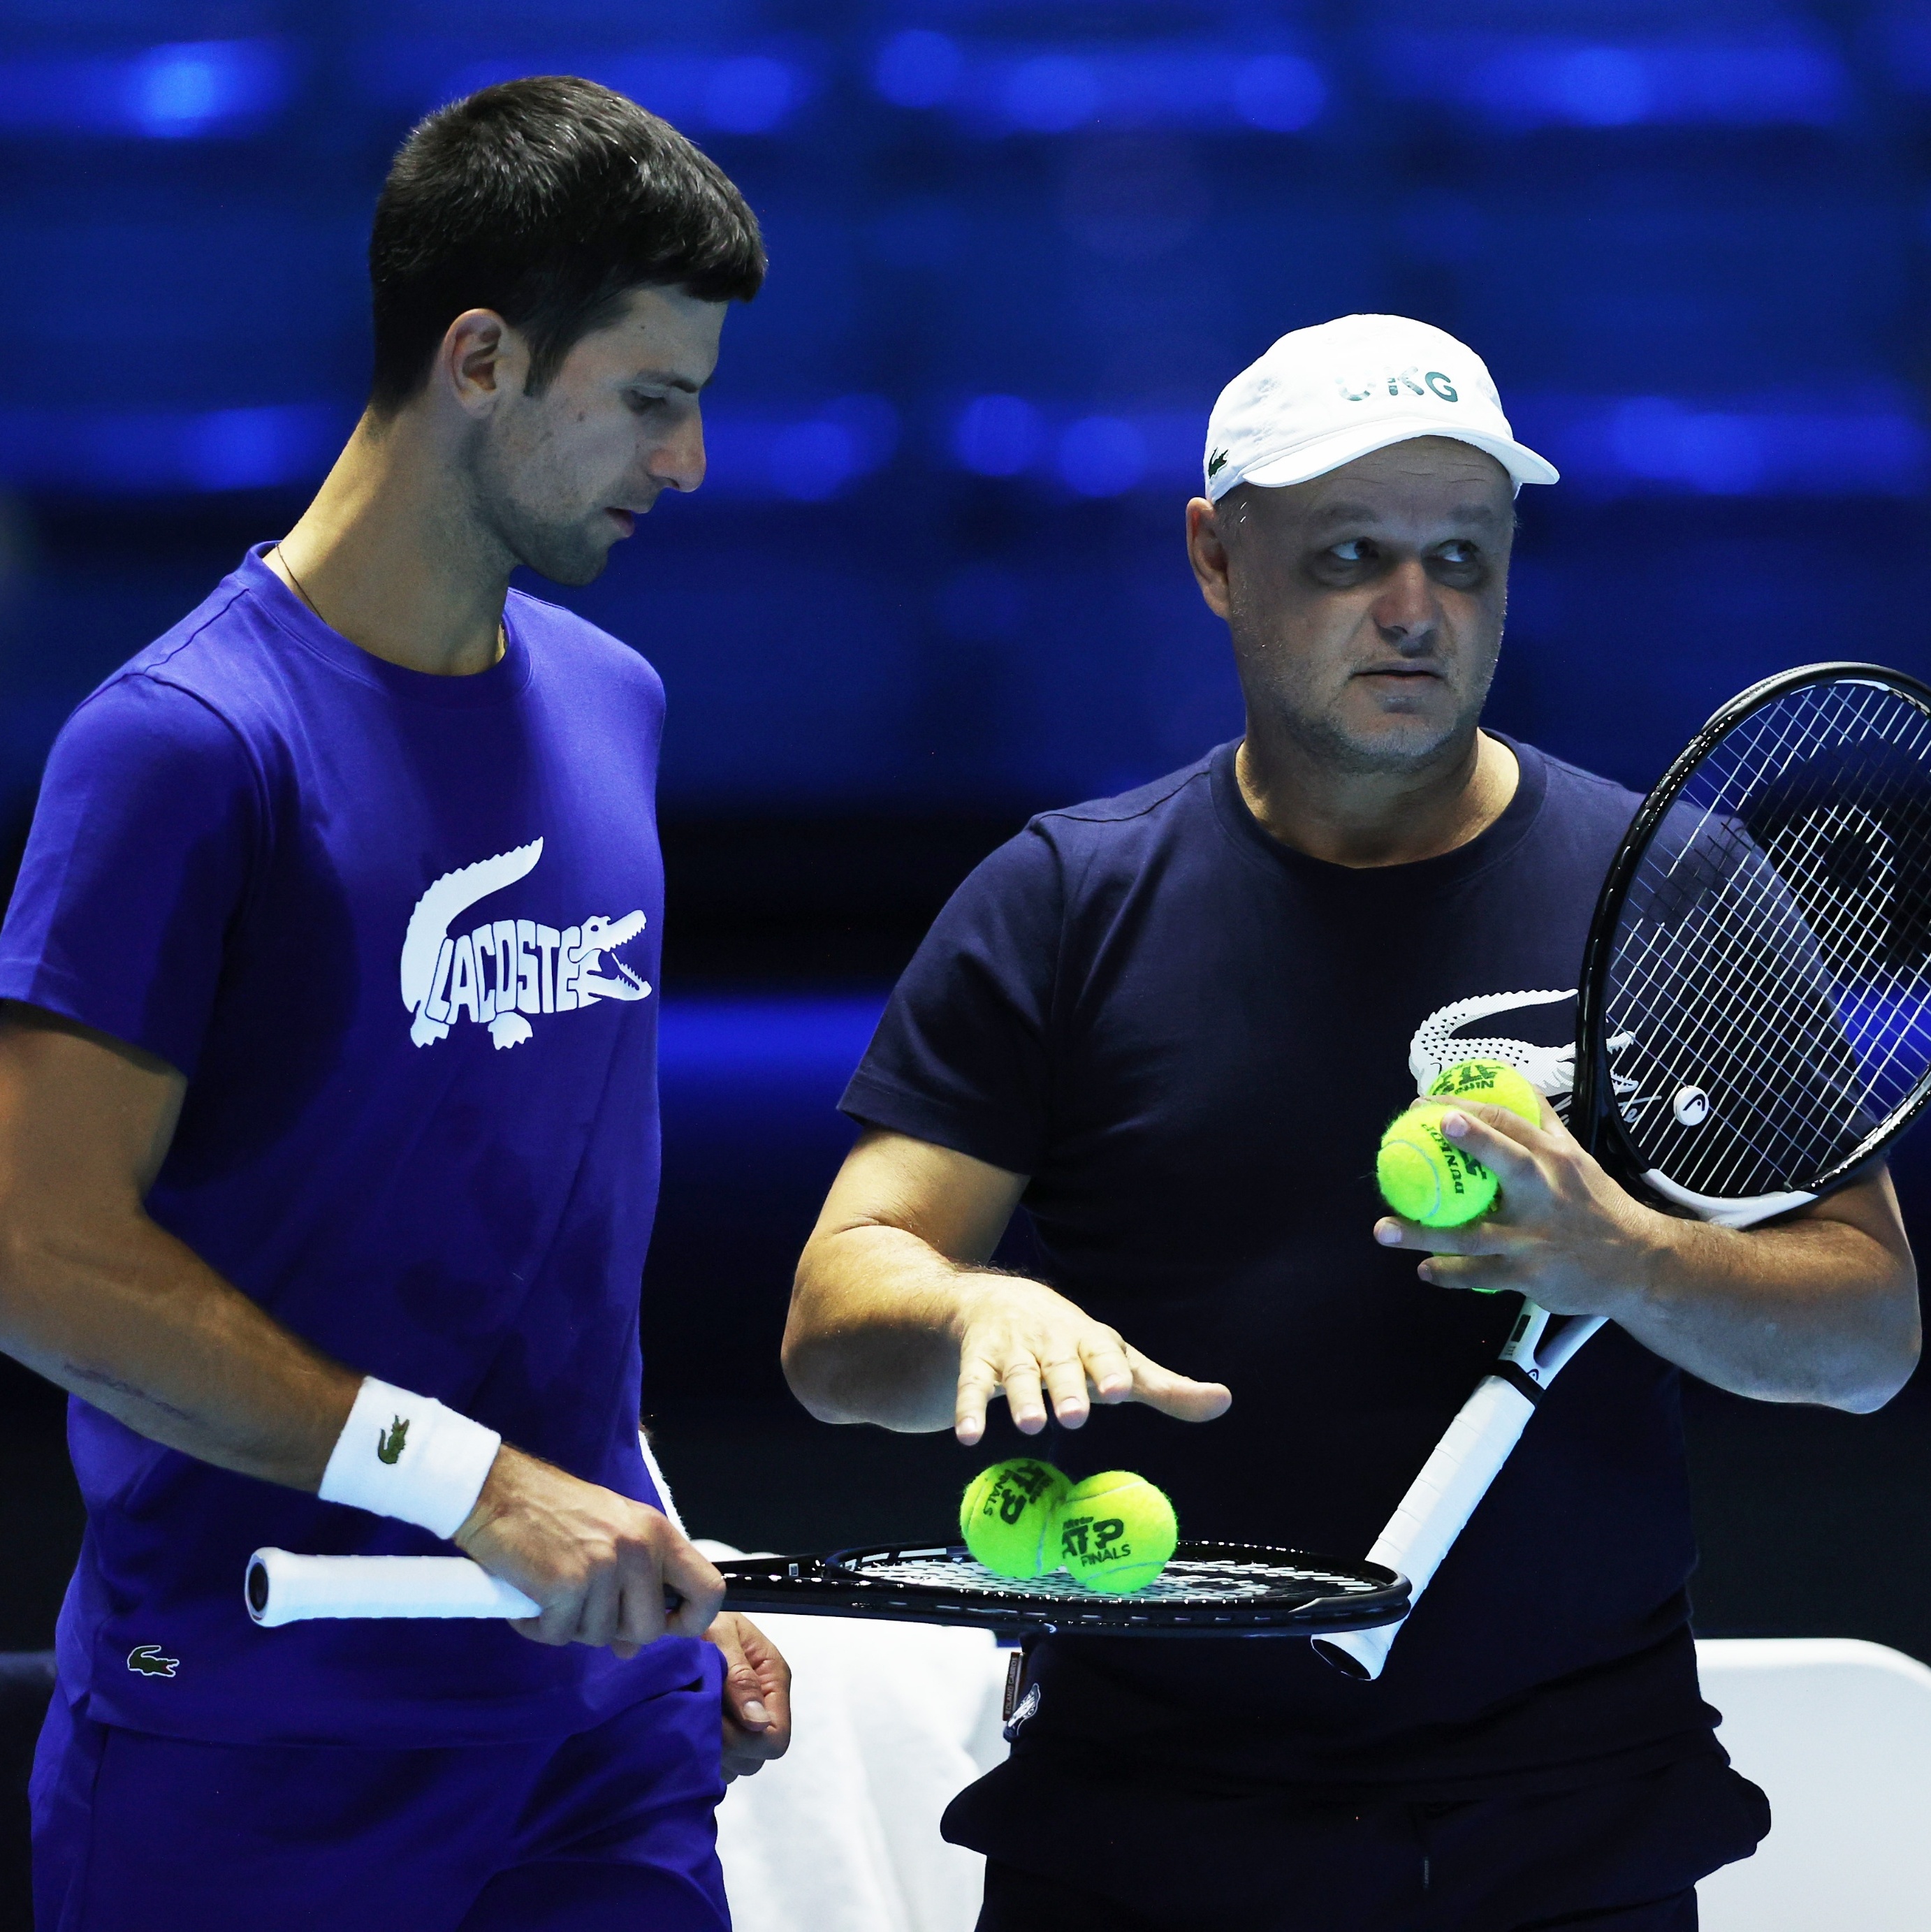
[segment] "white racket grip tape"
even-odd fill
[[[1406,1574],[1411,1585],[1410,1612],[1518,1442],[1535,1408],[1530,1400],[1512,1383],[1491,1375],[1477,1386],[1434,1450],[1369,1552],[1368,1561]],[[1379,1678],[1401,1623],[1373,1629],[1325,1635],[1318,1640],[1323,1652],[1343,1653],[1368,1680]]]
[[[539,1606],[515,1587],[464,1557],[411,1556],[326,1556],[299,1554],[269,1546],[254,1552],[247,1569],[244,1593],[251,1617],[266,1628],[315,1618],[521,1618],[537,1615]]]

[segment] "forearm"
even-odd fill
[[[1774,1228],[1740,1232],[1657,1216],[1650,1266],[1608,1312],[1645,1347],[1715,1385],[1758,1400],[1817,1403],[1863,1413],[1881,1406],[1903,1385],[1917,1358],[1920,1335],[1914,1270],[1909,1259],[1849,1222],[1813,1216]]]
[[[993,1272],[955,1264],[914,1234],[889,1226],[864,1226],[820,1233],[807,1245],[797,1270],[782,1352],[785,1373],[798,1400],[818,1420],[835,1423],[872,1423],[907,1433],[950,1429],[955,1420],[962,1318],[975,1282]]]
[[[80,1233],[71,1222],[35,1224],[14,1204],[0,1232],[0,1349],[148,1438],[222,1468],[314,1492],[354,1400],[361,1377],[308,1346],[146,1216],[133,1210]]]

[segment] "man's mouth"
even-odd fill
[[[626,509],[613,507],[606,512],[617,524],[620,536],[628,537],[633,532],[635,523],[635,513]]]
[[[1404,679],[1437,678],[1442,674],[1437,668],[1416,664],[1397,664],[1368,668],[1355,674],[1357,676]]]

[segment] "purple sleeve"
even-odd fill
[[[86,700],[62,731],[50,754],[17,884],[0,931],[0,997],[32,1004],[143,1048],[194,1076],[222,964],[224,936],[244,891],[260,814],[254,770],[236,733],[202,702],[179,688],[137,674],[119,678]]]
[[[971,874],[944,909],[896,987],[871,1046],[840,1102],[842,1111],[858,1120],[954,1150],[1018,1174],[1038,1172],[1048,1144],[1050,1090],[1050,1031],[1063,905],[1059,854],[1036,825],[994,853]]]

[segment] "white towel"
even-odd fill
[[[1000,1713],[1007,1658],[987,1632],[843,1618],[786,1616],[755,1618],[792,1666],[794,1741],[786,1757],[732,1784],[719,1815],[719,1846],[737,1932],[971,1932],[980,1907],[984,1860],[940,1838],[938,1819],[953,1796],[1005,1756]],[[713,1559],[737,1552],[704,1542]]]

